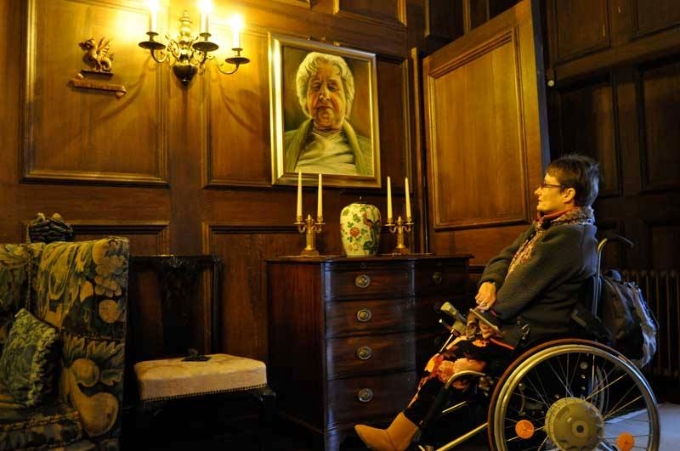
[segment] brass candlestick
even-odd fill
[[[410,254],[408,247],[405,246],[404,241],[404,233],[407,232],[408,233],[412,231],[412,227],[414,224],[411,217],[407,218],[406,222],[403,221],[401,216],[398,216],[396,224],[392,222],[392,218],[388,218],[388,223],[384,225],[389,229],[390,233],[397,233],[397,246],[394,248],[393,253],[400,254]]]
[[[303,221],[303,216],[298,216],[296,222],[293,224],[297,225],[300,233],[306,233],[306,245],[299,255],[304,256],[309,256],[311,257],[320,255],[315,245],[316,234],[321,233],[323,224],[323,216],[319,216],[316,222],[310,215]]]

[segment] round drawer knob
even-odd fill
[[[370,276],[363,274],[358,276],[355,279],[355,283],[357,287],[361,288],[365,288],[369,286],[371,282]]]
[[[372,356],[372,349],[368,346],[363,346],[358,348],[356,352],[356,356],[361,360],[367,360],[371,358]]]
[[[358,311],[356,317],[357,315],[357,320],[360,322],[369,322],[372,317],[372,311],[368,308],[363,308]]]
[[[442,281],[443,277],[441,272],[437,271],[432,275],[432,279],[435,285],[439,285]]]
[[[367,388],[363,388],[357,392],[357,399],[361,402],[366,403],[371,401],[373,397],[373,392],[371,389]]]

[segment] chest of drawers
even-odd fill
[[[444,301],[465,302],[469,256],[443,256],[424,255],[356,258],[336,257],[284,257],[266,260],[267,274],[269,341],[268,378],[278,397],[279,412],[285,417],[315,432],[320,443],[317,449],[338,450],[340,442],[356,423],[382,424],[390,420],[407,405],[414,391],[424,364],[436,349],[433,339],[443,330],[437,323],[437,309]]]

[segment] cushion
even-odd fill
[[[9,392],[14,398],[16,402],[28,407],[32,407],[41,403],[45,395],[51,392],[53,385],[54,370],[56,362],[54,351],[58,337],[56,329],[33,316],[28,310],[22,308],[15,316],[15,321],[11,328],[7,341],[0,357],[0,376],[6,385]]]
[[[181,358],[161,359],[138,362],[134,368],[138,383],[140,399],[144,401],[158,400],[215,393],[238,391],[261,388],[267,385],[266,366],[262,361],[225,354],[211,354],[208,361],[188,361]]]
[[[65,446],[82,439],[83,435],[82,423],[78,411],[61,403],[47,402],[35,407],[28,408],[16,403],[8,392],[6,387],[0,379],[0,451],[8,451],[27,450],[34,451],[46,449],[54,449]]]
[[[44,243],[35,243],[31,244],[0,244],[0,351],[8,338],[10,327],[14,320],[15,313],[21,308],[26,306],[29,285],[28,280],[29,274],[34,273],[44,248]],[[36,297],[32,294],[32,298]]]

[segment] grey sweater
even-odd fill
[[[537,239],[530,257],[516,267],[509,276],[508,269],[514,255],[523,243],[536,234],[534,224],[510,245],[489,261],[480,279],[479,284],[489,281],[495,282],[497,289],[497,299],[490,312],[501,320],[501,327],[508,342],[515,343],[519,340],[522,324],[529,325],[529,339],[534,340],[546,334],[568,332],[570,328],[570,314],[577,300],[581,288],[585,281],[596,273],[597,265],[597,251],[596,226],[588,224],[562,224],[556,223],[549,226],[543,235]]]

